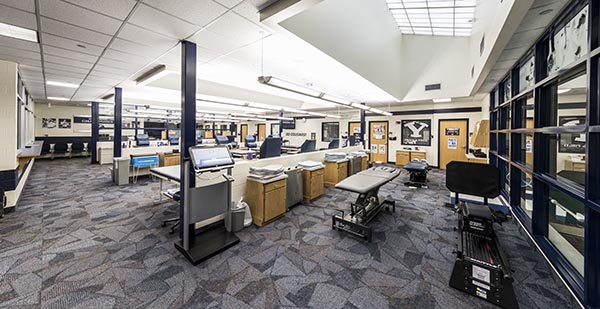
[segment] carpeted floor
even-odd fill
[[[374,243],[368,243],[331,230],[331,215],[338,209],[346,209],[355,196],[335,189],[326,189],[326,195],[310,205],[296,207],[283,218],[262,228],[250,227],[237,234],[242,241],[239,245],[195,267],[188,263],[173,246],[176,237],[160,226],[162,221],[176,213],[175,204],[152,205],[158,194],[158,182],[140,178],[137,184],[119,187],[111,185],[108,166],[88,165],[89,159],[36,161],[17,209],[0,220],[0,307],[84,308],[185,307],[208,308],[263,308],[286,307],[341,308],[469,308],[493,307],[487,303],[449,287],[448,282],[454,259],[456,216],[443,206],[449,195],[443,185],[444,173],[435,170],[431,172],[429,189],[410,189],[401,185],[407,176],[403,175],[382,189],[381,195],[396,199],[398,207],[396,213],[382,213],[373,224],[376,230]],[[514,272],[516,292],[521,308],[573,308],[576,303],[539,254],[535,252],[518,230],[515,222],[508,222],[498,229],[501,240],[510,258]]]

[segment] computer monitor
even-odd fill
[[[190,158],[191,156],[191,162],[195,170],[199,170],[216,169],[228,167],[234,165],[234,161],[230,153],[228,148],[225,146],[217,146],[213,147],[205,146],[193,146],[189,148]]]
[[[300,152],[301,153],[303,153],[316,151],[316,140],[312,140],[308,139],[304,141],[305,142],[301,145]]]
[[[281,138],[279,137],[268,137],[263,142],[260,148],[259,155],[261,159],[266,158],[275,157],[279,157],[281,154]]]

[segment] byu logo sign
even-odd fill
[[[402,120],[401,124],[402,140],[402,145],[431,146],[431,120],[426,119],[424,120]]]

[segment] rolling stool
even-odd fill
[[[172,230],[168,233],[172,234],[174,233],[176,228],[178,227],[180,223],[180,218],[178,217],[174,217],[176,218],[171,218],[163,221],[162,226],[162,227],[166,227],[168,222],[169,223],[175,222],[175,223],[170,229]],[[180,193],[179,191],[175,193],[174,193],[172,197],[173,200],[177,202],[181,201],[180,200]]]

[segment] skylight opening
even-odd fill
[[[402,33],[407,34],[450,36],[470,36],[472,31],[472,26],[475,12],[476,0],[386,0],[391,13]]]

